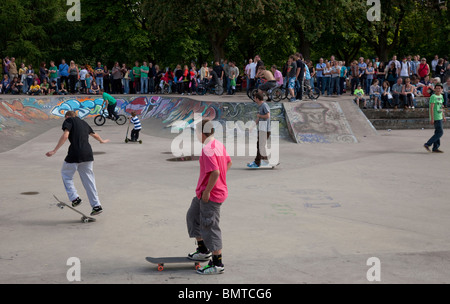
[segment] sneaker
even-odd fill
[[[197,249],[195,252],[191,253],[188,254],[188,258],[192,260],[196,260],[201,261],[210,259],[212,255],[213,254],[209,251],[206,253],[201,253],[198,248]]]
[[[102,213],[103,210],[101,206],[97,206],[93,208],[91,213],[90,215],[92,216],[97,215],[101,213]]]
[[[222,264],[221,266],[217,266],[212,263],[212,261],[210,261],[208,265],[204,266],[204,267],[197,270],[197,273],[203,275],[215,275],[224,273],[224,265]]]
[[[247,167],[252,168],[259,168],[259,166],[254,162],[247,164]]]
[[[72,207],[76,207],[80,205],[82,201],[78,196],[76,199],[72,201]]]
[[[262,160],[260,166],[261,167],[270,167],[270,163],[268,161],[264,160]]]
[[[428,152],[432,152],[431,151],[429,146],[425,144],[424,147]]]
[[[437,149],[435,150],[431,151],[434,153],[444,153],[444,151]]]

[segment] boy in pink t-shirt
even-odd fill
[[[187,213],[187,225],[189,236],[197,239],[198,247],[195,252],[188,254],[189,258],[195,260],[208,260],[212,255],[212,259],[207,266],[197,271],[200,274],[220,274],[224,272],[224,266],[222,262],[222,242],[221,231],[219,226],[220,218],[220,208],[222,204],[228,197],[228,190],[226,180],[226,175],[228,170],[232,164],[231,159],[222,143],[214,138],[214,129],[210,120],[204,120],[197,125],[197,135],[203,146],[202,153],[199,160],[200,166],[200,173],[196,190],[196,194]]]

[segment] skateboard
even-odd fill
[[[194,263],[194,266],[196,270],[200,268],[201,267],[201,263],[209,262],[209,259],[203,260],[194,260],[190,259],[187,257],[162,257],[158,258],[150,257],[146,257],[147,261],[153,264],[157,264],[159,268],[157,268],[160,272],[164,270],[164,265],[167,264],[187,264]]]
[[[82,215],[81,222],[85,223],[94,222],[96,221],[96,219],[91,217],[87,216],[81,212],[77,210],[71,206],[61,201],[54,195],[53,195],[54,197],[58,202],[57,206],[61,209],[65,208],[63,207],[69,207],[67,208],[71,209],[76,212]]]
[[[280,165],[280,163],[279,163],[275,165],[274,165],[259,167],[255,168],[251,168],[247,166],[246,168],[252,170],[262,170],[273,169]]]

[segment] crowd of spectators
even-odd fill
[[[0,85],[0,93],[7,94],[49,95],[84,94],[98,95],[104,92],[115,94],[152,94],[165,93],[194,94],[199,83],[208,82],[212,85],[222,87],[224,93],[231,95],[242,89],[250,90],[263,82],[258,76],[258,69],[265,66],[273,74],[277,85],[291,92],[291,101],[302,100],[302,86],[318,87],[322,96],[341,95],[345,93],[352,95],[360,87],[365,94],[375,101],[376,107],[388,106],[397,107],[401,104],[406,107],[413,107],[412,99],[416,96],[429,96],[435,84],[439,82],[444,84],[444,97],[447,104],[450,79],[450,66],[447,58],[440,58],[436,55],[430,65],[425,57],[416,56],[403,56],[399,62],[396,55],[388,62],[381,62],[378,58],[370,59],[360,58],[347,65],[345,61],[337,60],[334,55],[328,59],[320,58],[317,63],[305,59],[299,52],[289,58],[283,66],[265,65],[258,54],[239,69],[235,61],[223,60],[219,62],[214,62],[210,68],[205,61],[198,69],[194,62],[184,65],[178,65],[173,69],[169,67],[162,69],[156,64],[144,61],[141,63],[137,61],[131,66],[117,62],[111,68],[99,61],[93,66],[86,64],[76,64],[73,60],[68,63],[63,59],[58,65],[53,61],[41,63],[38,68],[22,63],[18,64],[14,57],[3,58],[2,67],[3,75]]]

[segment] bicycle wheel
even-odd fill
[[[308,95],[310,99],[314,99],[315,100],[319,98],[320,96],[320,90],[316,87],[312,88],[314,89],[309,89],[308,91]]]
[[[224,92],[223,86],[217,85],[219,86],[216,86],[215,94],[220,95],[222,95]]]
[[[258,92],[258,89],[255,89],[251,91],[251,97],[250,98],[254,101],[255,101],[255,97]]]
[[[205,95],[207,90],[206,87],[205,87],[201,85],[198,86],[196,91],[198,95]]]
[[[248,98],[252,99],[253,101],[253,90],[251,89],[247,91],[247,94]]]
[[[94,123],[98,126],[103,126],[105,124],[106,120],[106,119],[103,115],[99,115],[94,118]]]
[[[272,91],[271,95],[271,99],[276,102],[280,102],[283,98],[283,93],[281,89],[280,88],[276,88]]]
[[[125,115],[118,115],[118,117],[116,121],[117,124],[120,125],[124,125],[127,121],[127,119]]]

